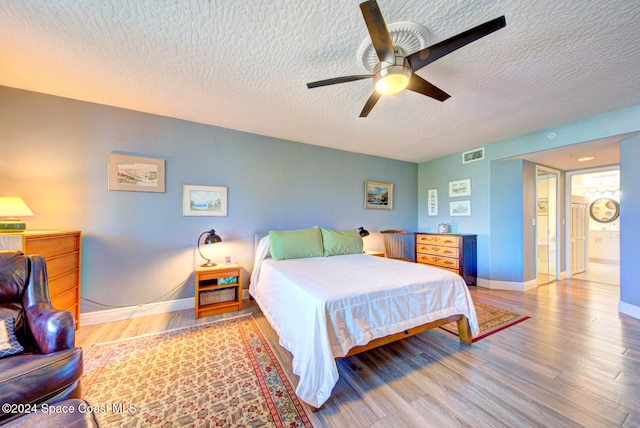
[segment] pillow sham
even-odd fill
[[[324,255],[321,230],[317,225],[308,229],[304,229],[277,231],[269,231],[270,249],[271,257],[275,260],[280,260],[300,258],[321,257]]]
[[[350,254],[360,254],[363,250],[363,242],[362,238],[357,230],[332,230],[321,228],[322,237],[324,252],[324,256],[330,256]]]
[[[21,353],[25,350],[24,349],[15,336],[14,327],[14,318],[2,318],[0,321],[0,358]]]

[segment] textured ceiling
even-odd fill
[[[430,45],[504,14],[508,26],[423,68],[417,73],[453,96],[444,103],[410,92],[382,98],[367,119],[357,117],[372,90],[369,79],[309,90],[304,83],[327,78],[363,73],[357,50],[368,36],[357,0],[326,0],[310,2],[295,0],[83,0],[0,0],[0,85],[157,114],[311,144],[415,162],[424,161],[559,124],[640,103],[640,1],[631,0],[378,0],[387,24],[413,20],[429,29]]]

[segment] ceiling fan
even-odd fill
[[[380,62],[375,67],[372,75],[351,75],[307,83],[308,89],[324,86],[366,79],[373,78],[374,89],[359,116],[366,118],[382,95],[392,95],[407,89],[444,102],[450,95],[414,73],[418,70],[444,56],[468,44],[492,33],[506,26],[506,21],[504,15],[468,30],[450,38],[405,56],[401,48],[394,47],[391,37],[376,0],[370,0],[359,4],[374,48]]]

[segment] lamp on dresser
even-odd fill
[[[18,217],[33,216],[34,214],[20,197],[0,197],[0,233],[5,232],[20,232],[26,230],[26,224]]]
[[[209,267],[216,266],[216,263],[212,263],[210,259],[209,259],[203,255],[200,249],[200,243],[202,238],[206,233],[207,235],[204,241],[205,245],[218,243],[222,242],[222,238],[218,235],[216,233],[214,229],[206,231],[201,234],[198,239],[197,245],[197,249],[200,255],[204,259],[208,261],[199,266],[205,267]]]

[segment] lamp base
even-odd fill
[[[212,267],[217,266],[217,264],[209,261],[206,263],[204,263],[199,266],[203,267]]]
[[[26,230],[26,226],[25,222],[21,221],[20,219],[14,218],[6,218],[1,220],[0,221],[0,233],[22,232],[22,231]]]

